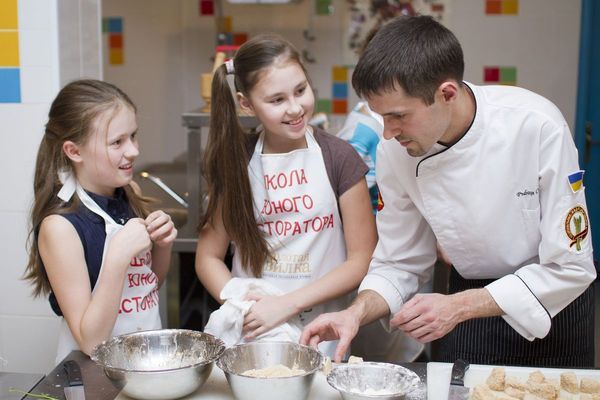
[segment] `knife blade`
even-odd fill
[[[453,365],[452,369],[448,395],[448,400],[465,400],[469,398],[470,389],[464,386],[464,376],[469,367],[469,363],[461,359],[457,359]]]
[[[64,393],[67,400],[85,400],[85,395],[83,383],[81,373],[79,366],[77,362],[73,360],[69,360],[63,363],[63,367],[65,370],[67,377],[68,386],[64,386]]]

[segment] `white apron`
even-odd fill
[[[343,231],[335,194],[330,184],[321,150],[312,133],[307,130],[306,134],[307,148],[283,154],[263,154],[264,133],[260,135],[248,167],[255,208],[255,217],[269,244],[276,261],[267,261],[263,267],[262,278],[287,293],[305,286],[318,279],[346,260],[346,251]],[[343,310],[348,304],[348,295],[303,311],[299,316],[301,322],[305,325],[322,313]],[[239,254],[234,252],[232,274],[236,277],[251,277],[242,267]],[[337,342],[324,342],[318,348],[326,354],[332,356]]]
[[[152,264],[151,250],[149,250],[132,259],[128,268],[122,292],[119,312],[111,336],[115,336],[136,331],[156,329],[161,329],[161,324],[158,303],[158,280],[151,268]],[[102,264],[99,274],[98,281],[103,270],[106,253],[110,240],[123,226],[118,224],[103,210],[98,206],[79,184],[77,184],[77,193],[82,203],[90,210],[104,219],[106,236],[102,259]],[[73,337],[64,317],[61,322],[56,362],[57,363],[66,357],[70,351],[79,349],[77,342]]]

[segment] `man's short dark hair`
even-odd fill
[[[384,25],[367,45],[359,60],[352,77],[353,87],[359,96],[366,98],[393,90],[400,86],[408,96],[420,98],[428,105],[433,104],[435,92],[441,83],[448,79],[452,79],[462,84],[464,69],[464,62],[462,49],[455,35],[449,30],[429,16],[419,16],[413,17],[401,16]]]

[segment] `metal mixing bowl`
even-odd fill
[[[304,400],[308,397],[315,374],[322,367],[323,357],[320,352],[310,347],[291,342],[253,342],[227,348],[217,362],[217,366],[223,370],[234,395],[237,400]],[[293,368],[305,370],[305,374],[289,377],[278,377],[266,378],[245,376],[241,374],[252,369],[261,369],[271,367],[280,364],[292,369]]]
[[[129,397],[147,400],[167,400],[182,397],[195,391],[205,382],[212,370],[213,363],[225,350],[224,342],[211,335],[197,331],[176,329],[165,329],[139,332],[117,336],[96,346],[91,354],[91,359],[101,366],[107,376],[116,387]]]
[[[385,363],[369,362],[362,363],[337,365],[328,375],[327,380],[330,385],[339,391],[344,400],[361,400],[366,399],[389,400],[396,400],[405,398],[406,395],[417,388],[420,384],[420,379],[414,372],[398,365]]]

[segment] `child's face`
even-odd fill
[[[133,175],[133,164],[139,153],[139,147],[136,135],[138,130],[135,112],[129,106],[121,105],[116,112],[110,110],[99,116],[93,123],[94,131],[87,141],[80,148],[80,152],[82,161],[77,171],[77,177],[84,188],[97,194],[108,196],[112,196],[116,188],[124,186],[131,182]]]
[[[314,111],[314,96],[305,74],[301,67],[294,61],[281,64],[276,64],[262,73],[257,84],[251,90],[248,101],[240,101],[242,107],[253,113],[262,124],[267,134],[279,139],[292,140],[304,139],[305,129]]]

